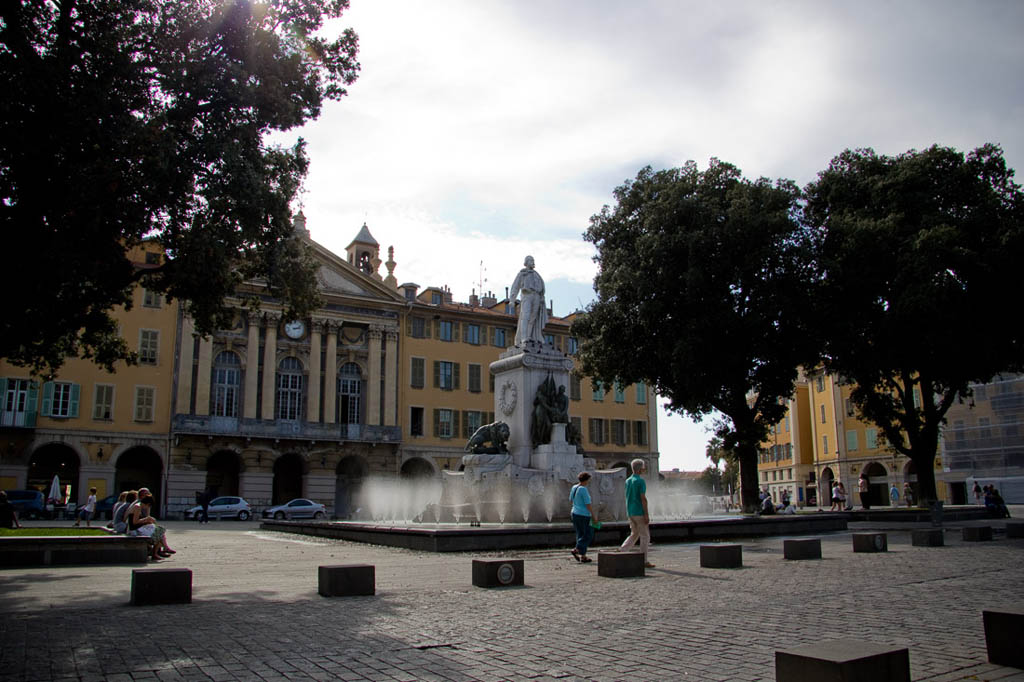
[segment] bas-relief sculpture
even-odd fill
[[[543,329],[547,323],[544,282],[531,255],[527,257],[510,290],[510,300],[520,296],[515,344],[489,366],[496,383],[495,413],[502,415],[502,421],[480,427],[466,444],[467,455],[463,457],[463,472],[444,472],[442,499],[435,516],[458,521],[461,513],[481,521],[519,522],[560,521],[569,520],[568,491],[581,471],[588,470],[598,483],[591,487],[595,507],[602,518],[623,518],[626,509],[623,495],[624,469],[597,472],[594,459],[584,459],[581,435],[571,422],[567,389],[573,360],[544,341]]]

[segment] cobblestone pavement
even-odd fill
[[[131,608],[128,603],[132,566],[87,566],[0,570],[0,682],[19,680],[417,680],[472,681],[527,680],[774,680],[774,651],[837,638],[854,638],[909,647],[913,680],[1024,680],[1024,671],[987,664],[981,610],[1024,599],[1024,540],[963,543],[958,524],[947,524],[945,548],[911,547],[909,524],[889,529],[888,553],[853,554],[850,532],[822,535],[822,561],[784,561],[781,538],[742,541],[744,568],[729,570],[700,569],[698,544],[655,545],[650,559],[658,565],[643,579],[608,579],[597,576],[596,564],[575,564],[566,550],[515,551],[505,555],[525,559],[526,587],[487,590],[471,586],[471,558],[498,554],[431,554],[260,531],[257,524],[168,522],[169,539],[179,553],[162,565],[194,570],[192,605]],[[316,595],[317,565],[366,562],[376,565],[376,596],[326,599]]]

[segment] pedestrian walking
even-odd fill
[[[648,559],[648,553],[650,541],[649,516],[649,511],[646,493],[646,483],[641,474],[647,470],[644,460],[638,458],[631,461],[632,474],[625,483],[625,494],[627,506],[627,513],[630,525],[630,534],[622,544],[619,550],[627,550],[639,542],[640,549],[644,556],[645,567],[650,568],[656,567]]]
[[[870,501],[869,496],[870,492],[869,481],[868,477],[866,473],[862,473],[859,480],[859,491],[861,503],[864,510],[870,510]]]
[[[86,521],[86,527],[91,527],[91,519],[95,510],[97,498],[96,494],[97,490],[96,486],[89,489],[89,495],[85,504],[79,511],[77,520],[74,525],[75,527],[79,527],[82,520]]]
[[[983,505],[983,489],[976,480],[975,482],[972,491],[977,505]]]
[[[595,520],[592,505],[592,499],[588,489],[591,476],[588,472],[581,472],[578,476],[578,484],[574,485],[570,492],[570,500],[572,507],[571,517],[576,533],[576,544],[570,553],[577,562],[588,563],[593,561],[586,556],[588,548],[594,536],[594,529],[591,523]]]
[[[903,490],[904,499],[905,503],[908,508],[913,505],[913,499],[914,495],[910,482],[905,482]]]
[[[895,483],[892,483],[889,493],[892,508],[898,506],[899,496],[899,490]]]

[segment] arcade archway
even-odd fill
[[[362,456],[350,455],[341,459],[336,469],[335,510],[335,516],[340,519],[352,518],[356,511],[360,506],[360,495],[363,484],[368,473],[368,463]]]
[[[32,455],[29,461],[26,485],[27,489],[39,490],[46,498],[55,475],[59,477],[65,503],[72,502],[77,504],[79,496],[78,486],[80,462],[78,454],[69,446],[59,443],[51,443],[38,448]],[[81,498],[84,500],[87,493]]]
[[[873,462],[864,467],[864,473],[868,478],[868,498],[870,506],[881,506],[889,503],[888,490],[888,473],[884,466],[877,462]]]
[[[296,498],[303,497],[303,476],[306,464],[300,455],[293,453],[288,453],[278,457],[274,464],[273,471],[274,476],[273,480],[272,501],[274,505],[282,504]]]
[[[213,497],[226,495],[239,496],[239,481],[241,469],[241,459],[238,454],[230,450],[219,450],[209,457],[207,463],[206,488]]]
[[[402,479],[416,479],[433,478],[435,475],[435,469],[426,459],[415,457],[406,461],[401,467],[400,474]]]
[[[155,499],[154,509],[161,509],[161,502],[163,467],[161,459],[157,453],[148,447],[138,446],[127,450],[117,458],[115,469],[114,489],[111,493],[119,493],[128,490],[138,490],[142,488],[148,488]]]

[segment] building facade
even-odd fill
[[[128,338],[138,338],[141,362],[104,379],[93,364],[75,359],[62,368],[59,388],[34,382],[25,372],[0,363],[5,399],[2,428],[10,444],[0,467],[0,483],[5,489],[48,485],[54,471],[67,467],[72,500],[84,499],[91,484],[104,493],[144,485],[158,492],[164,513],[173,517],[194,503],[198,491],[245,497],[255,512],[299,496],[325,503],[333,516],[360,517],[363,486],[371,478],[439,478],[444,471],[459,471],[466,441],[479,426],[494,421],[494,384],[488,367],[513,341],[516,323],[514,304],[474,293],[466,303],[455,302],[449,289],[397,283],[393,248],[382,262],[379,244],[364,224],[344,254],[335,254],[310,239],[301,213],[296,219],[296,233],[308,241],[317,264],[322,305],[307,319],[286,319],[283,306],[268,295],[260,282],[248,282],[238,293],[232,326],[200,339],[179,305],[157,304],[141,289],[134,309],[116,312]],[[626,465],[631,458],[642,457],[655,472],[658,464],[655,395],[644,385],[602,387],[574,374],[569,410],[586,452],[602,469]],[[549,317],[544,340],[572,356],[571,319]],[[157,245],[150,244],[139,265],[160,257]],[[261,300],[258,311],[245,306],[252,296]]]

